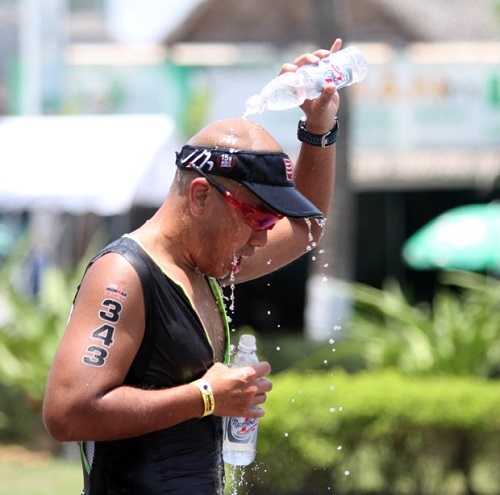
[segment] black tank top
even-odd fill
[[[84,470],[84,495],[158,495],[165,494],[206,495],[223,494],[224,474],[222,455],[222,418],[213,416],[189,420],[173,427],[134,438],[116,441],[85,442],[81,447]],[[200,320],[184,290],[166,275],[148,254],[132,239],[125,236],[107,246],[90,261],[89,266],[103,254],[113,252],[124,256],[134,267],[140,278],[144,296],[146,320],[144,338],[125,380],[125,384],[148,389],[162,389],[188,383],[199,378],[213,365],[214,359],[212,347]],[[225,363],[229,362],[229,331],[220,289],[214,280],[208,279],[220,308],[226,331],[226,348]]]

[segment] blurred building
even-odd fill
[[[182,25],[166,38],[166,43],[193,42],[234,43],[239,42],[269,43],[275,46],[285,47],[295,43],[310,43],[315,41],[318,22],[315,12],[322,5],[335,5],[335,13],[339,18],[335,25],[341,28],[340,36],[350,41],[363,42],[382,42],[394,45],[402,45],[413,42],[466,41],[500,41],[498,4],[490,0],[443,0],[436,2],[425,0],[411,4],[404,0],[331,0],[296,0],[292,3],[287,0],[275,0],[271,3],[265,0],[255,0],[245,3],[235,0],[205,0]],[[332,32],[332,36],[339,35]]]

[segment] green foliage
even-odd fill
[[[338,344],[338,357],[358,356],[363,360],[364,366],[370,369],[381,369],[394,366],[411,375],[446,375],[492,377],[500,375],[500,282],[492,278],[474,273],[444,272],[443,281],[447,286],[442,286],[436,293],[432,305],[414,305],[394,282],[381,290],[360,284],[352,284],[350,288],[355,306],[353,317],[344,327],[346,339]]]
[[[25,263],[27,248],[20,247],[0,268],[0,303],[4,315],[0,323],[0,382],[23,391],[35,406],[41,404],[46,381],[52,360],[68,318],[72,300],[83,269],[83,264],[71,272],[65,272],[54,265],[44,270],[38,295],[34,298],[22,291],[15,282],[20,266]]]
[[[18,387],[7,386],[0,383],[0,444],[21,443],[27,443],[33,441],[35,436],[39,433],[38,428],[40,424],[40,413],[39,409],[34,410],[31,406],[31,402],[26,400],[26,396]]]
[[[408,377],[394,371],[368,372],[350,375],[340,371],[303,374],[285,371],[274,378],[274,387],[266,405],[266,415],[259,423],[258,468],[247,470],[245,476],[253,494],[270,493],[295,495],[317,493],[349,493],[420,494],[465,493],[465,487],[478,494],[498,493],[500,486],[496,464],[500,459],[498,448],[500,437],[500,383],[470,377],[454,378]]]

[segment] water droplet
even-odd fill
[[[332,385],[328,388],[332,391],[336,388],[334,387],[336,386]]]
[[[281,350],[280,346],[277,346],[276,349],[278,351],[280,351]]]
[[[337,410],[333,407],[328,410],[332,413],[336,411]]]
[[[323,229],[325,227],[327,219],[324,217],[320,217],[322,218],[314,218],[314,219],[319,227],[320,226]]]
[[[288,437],[289,433],[288,435],[288,432],[285,432],[284,436],[287,437]]]
[[[337,445],[337,450],[340,451],[342,450],[342,446],[340,444],[338,447]]]
[[[323,362],[326,366],[328,364],[328,360],[324,360]]]
[[[335,343],[335,340],[333,339],[329,339],[329,344],[331,344]]]
[[[326,282],[328,281],[328,277],[327,276],[323,276],[321,280],[322,282]]]
[[[345,470],[344,473],[347,477],[348,476],[350,475],[350,471],[349,470]]]
[[[320,255],[321,254],[325,254],[323,253],[325,252],[324,249],[323,249],[319,250]]]
[[[326,263],[323,265],[323,268],[327,268],[329,265],[330,264]]]
[[[272,261],[270,258],[267,262],[268,265],[270,265]]]
[[[343,411],[343,407],[341,405],[339,408],[339,411]]]
[[[312,256],[311,259],[312,261],[316,261],[316,256]]]
[[[295,402],[295,398],[292,398],[291,401],[292,403]]]
[[[270,315],[271,313],[270,309],[269,311],[268,309],[267,314]]]

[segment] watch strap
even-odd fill
[[[297,132],[297,137],[299,141],[304,142],[311,145],[321,147],[326,147],[331,145],[335,143],[339,136],[339,122],[337,116],[335,119],[335,123],[331,130],[326,133],[322,135],[314,134],[306,130],[306,121],[305,116],[299,120]]]

